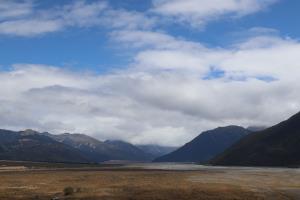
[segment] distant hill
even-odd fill
[[[236,166],[300,166],[300,112],[289,119],[279,124],[267,129],[250,135],[244,138],[240,141],[228,149],[223,153],[212,160],[210,163],[215,165]]]
[[[101,162],[111,160],[117,160],[140,161],[150,161],[153,157],[149,154],[143,151],[137,147],[129,143],[122,141],[107,141],[103,142],[96,139],[92,137],[82,134],[74,134],[66,133],[58,135],[54,135],[47,133],[43,133],[59,142],[60,142],[73,147],[79,150],[88,158],[96,162]]]
[[[120,141],[107,141],[103,142],[89,136],[82,134],[72,134],[66,133],[58,135],[54,135],[49,133],[41,133],[31,130],[17,132],[5,130],[0,130],[0,160],[36,161],[47,162],[62,162],[85,163],[93,163],[113,160],[140,161],[150,161],[155,158],[153,155],[144,151],[136,146],[126,142]]]
[[[109,146],[105,144],[105,143],[98,140],[89,136],[82,134],[72,134],[66,133],[58,135],[53,135],[48,133],[44,133],[44,134],[53,139],[64,144],[72,147],[82,152],[86,157],[95,162],[101,162],[106,161],[111,159],[112,158],[108,155],[110,154],[110,150]]]
[[[86,163],[91,161],[86,157],[78,150],[70,146],[65,145],[50,138],[46,136],[41,135],[37,132],[31,131],[32,130],[17,132],[4,130],[0,130],[0,160],[10,160],[27,161],[50,162],[57,162],[80,163]]]
[[[204,163],[211,159],[218,154],[222,152],[236,142],[250,133],[251,131],[239,126],[230,126],[226,127],[222,127],[212,130],[207,131],[202,133],[190,142],[173,152],[164,156],[158,158],[153,161],[155,162],[197,162]]]
[[[105,141],[105,144],[109,145],[111,150],[111,158],[114,160],[123,160],[142,161],[151,161],[153,158],[154,157],[150,154],[146,152],[145,152],[136,146],[126,142],[117,140],[113,141],[112,140],[109,140]]]
[[[154,157],[152,158],[157,158],[170,153],[176,150],[177,149],[179,148],[177,147],[162,146],[158,145],[138,145],[136,146],[145,152],[152,155]]]

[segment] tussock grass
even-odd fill
[[[292,171],[272,172],[260,172],[250,173],[242,171],[236,172],[234,170],[222,171],[197,171],[191,172],[143,170],[91,170],[67,170],[33,170],[9,172],[0,172],[0,200],[33,200],[31,199],[48,200],[57,197],[57,199],[106,200],[278,200],[283,200],[300,199],[300,173]]]

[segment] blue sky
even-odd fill
[[[29,128],[54,133],[72,132],[88,134],[101,140],[112,139],[121,139],[137,144],[155,144],[177,146],[190,140],[202,131],[225,125],[256,126],[270,126],[287,118],[300,110],[300,86],[299,82],[300,76],[300,30],[298,24],[300,2],[295,0],[106,0],[64,0],[60,1],[44,0],[0,0],[0,94],[0,128],[18,130]]]
[[[122,53],[124,49],[120,48],[113,44],[108,36],[109,30],[103,27],[76,28],[76,27],[53,33],[45,34],[34,37],[21,37],[9,35],[0,35],[0,45],[1,65],[7,67],[15,63],[32,63],[71,67],[77,69],[92,70],[98,72],[106,71],[112,68],[121,68],[129,64],[131,60],[130,54]],[[246,31],[253,27],[265,27],[278,30],[279,34],[285,37],[300,38],[300,31],[298,27],[297,19],[300,6],[300,2],[295,0],[281,0],[261,12],[255,13],[239,19],[226,18],[208,23],[204,29],[194,29],[185,25],[163,24],[158,27],[171,35],[179,37],[183,37],[189,40],[201,42],[208,46],[221,47],[229,45],[236,39],[237,33]],[[151,1],[145,0],[113,0],[108,2],[114,9],[124,9],[132,11],[144,12],[151,8]],[[65,0],[58,3],[51,1],[36,1],[36,5],[37,9],[48,9],[60,5],[65,5],[71,2],[70,0]],[[244,37],[242,34],[237,37]]]

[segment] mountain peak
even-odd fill
[[[224,152],[213,159],[210,163],[217,165],[226,165],[258,166],[300,166],[300,113],[298,113],[289,119],[267,129],[251,134],[232,146]]]
[[[27,129],[23,131],[20,131],[20,134],[25,135],[35,135],[40,134],[40,133],[32,129]]]
[[[205,162],[212,158],[223,151],[234,143],[250,133],[250,131],[244,128],[239,126],[235,126],[231,125],[232,126],[221,127],[211,130],[203,132],[194,139],[182,147],[171,153],[156,159],[155,158],[155,162]]]

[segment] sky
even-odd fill
[[[83,133],[101,140],[123,140],[137,144],[155,144],[171,146],[179,146],[189,141],[203,131],[226,125],[255,126],[271,126],[300,111],[300,63],[300,31],[298,22],[300,5],[300,1],[294,0],[97,0],[0,0],[0,128],[14,130],[32,129],[43,132],[47,131],[55,134],[64,133]]]

